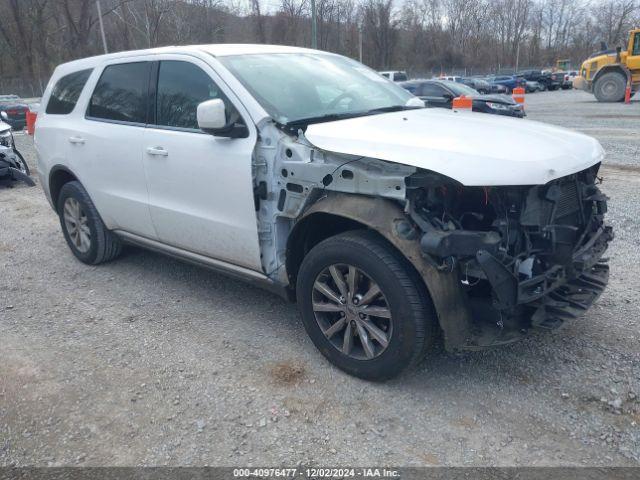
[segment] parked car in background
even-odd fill
[[[380,71],[379,74],[392,81],[397,82],[409,80],[406,72],[404,71]]]
[[[547,90],[554,91],[559,89],[562,87],[563,79],[563,75],[547,70],[542,71],[543,75],[543,79],[547,80]]]
[[[434,79],[441,80],[451,81],[455,82],[462,83],[463,77],[461,76],[450,76],[442,75],[438,77],[434,77]]]
[[[546,89],[543,85],[536,81],[532,81],[526,80],[525,87],[526,93],[533,93],[546,90]]]
[[[427,107],[435,107],[451,109],[454,98],[462,96],[472,97],[473,101],[472,110],[478,112],[523,118],[525,113],[520,104],[516,103],[510,96],[497,94],[491,95],[484,95],[470,87],[461,83],[443,80],[413,80],[405,82],[401,82],[398,84],[424,101]]]
[[[490,85],[490,89],[491,89],[489,93],[494,94],[508,94],[509,92],[508,88],[504,85],[488,82],[490,81],[484,80]]]
[[[523,85],[524,80],[519,80],[517,77],[509,75],[499,75],[497,76],[492,76],[486,77],[486,81],[487,81],[491,84],[504,86],[506,90],[506,93],[511,93],[513,89],[519,87]]]
[[[562,71],[556,71],[551,74],[555,75],[559,82],[559,88],[565,90],[569,89],[572,87],[572,83],[570,79],[569,80],[568,72]]]
[[[22,130],[26,125],[26,114],[29,109],[28,105],[17,95],[0,95],[0,111],[6,112],[7,117],[5,122],[11,126],[13,130]]]
[[[573,88],[573,82],[574,78],[578,75],[578,71],[570,71],[565,73],[562,88],[565,89],[569,89]]]
[[[506,93],[506,88],[501,92],[494,92],[490,83],[483,79],[474,77],[464,77],[460,82],[472,88],[482,94],[499,93]]]
[[[518,73],[527,81],[535,81],[544,87],[545,90],[555,90],[559,88],[561,84],[560,79],[554,74],[549,71],[535,70],[525,70]]]

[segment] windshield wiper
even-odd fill
[[[399,111],[410,110],[422,107],[417,107],[402,105],[392,105],[394,106],[382,107],[369,110],[364,113],[370,115],[379,113],[383,113]]]
[[[362,112],[351,112],[347,113],[338,113],[326,114],[318,116],[303,118],[290,121],[285,124],[286,127],[299,126],[305,126],[310,124],[327,122],[332,121],[350,118],[362,115]]]
[[[300,119],[293,120],[285,124],[286,127],[304,126],[316,123],[320,123],[371,115],[382,113],[398,111],[410,109],[414,109],[416,107],[412,107],[403,105],[392,105],[394,106],[382,107],[364,111],[356,112],[334,113]]]

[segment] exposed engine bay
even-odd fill
[[[302,132],[282,132],[271,124],[262,128],[254,159],[254,185],[263,270],[273,281],[284,285],[294,281],[294,273],[287,265],[290,239],[309,214],[319,212],[348,218],[375,229],[390,241],[411,261],[423,278],[435,305],[448,349],[475,349],[517,341],[532,327],[554,328],[587,309],[603,290],[608,280],[608,266],[602,256],[613,236],[611,227],[605,225],[606,198],[598,188],[598,163],[580,172],[556,179],[544,185],[524,186],[466,186],[441,174],[407,165],[350,155],[342,155],[317,149],[307,141]]]
[[[535,326],[553,328],[587,309],[608,283],[608,267],[602,256],[613,236],[611,227],[604,225],[604,215],[607,209],[606,196],[601,193],[597,185],[599,164],[588,169],[541,186],[521,187],[466,187],[431,172],[416,173],[407,179],[407,191],[412,217],[424,233],[421,239],[421,248],[425,256],[441,271],[457,270],[477,327],[496,324],[502,330],[499,337],[491,340],[504,343],[516,338],[523,331]]]

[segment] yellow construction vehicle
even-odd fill
[[[631,96],[640,89],[640,28],[630,31],[627,50],[623,52],[620,47],[615,50],[609,50],[603,43],[602,50],[592,55],[582,63],[580,75],[575,78],[573,83],[574,87],[593,93],[600,102],[618,102],[624,100],[627,86],[631,88]]]

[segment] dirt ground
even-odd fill
[[[333,368],[314,348],[304,332],[295,306],[253,287],[153,253],[131,248],[119,261],[92,268],[77,262],[66,247],[56,218],[39,187],[0,188],[0,465],[217,465],[234,466],[297,465],[456,465],[460,466],[579,465],[640,465],[640,276],[640,99],[631,105],[604,105],[582,92],[564,91],[527,95],[528,118],[576,129],[597,137],[607,150],[603,189],[611,198],[608,215],[617,235],[609,253],[612,272],[609,288],[589,312],[560,331],[535,333],[522,342],[509,347],[464,355],[434,354],[414,370],[393,381],[376,385],[352,378]],[[32,138],[19,136],[18,146],[35,168]]]

